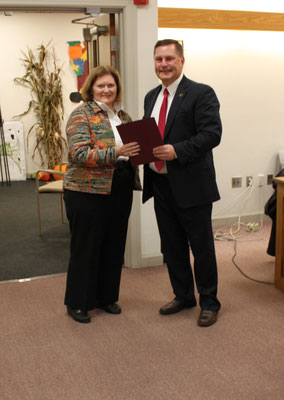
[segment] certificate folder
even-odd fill
[[[144,164],[158,160],[153,154],[153,148],[158,146],[163,145],[163,142],[157,125],[154,118],[145,119],[139,120],[125,124],[118,125],[117,128],[123,143],[126,144],[132,142],[138,142],[140,146],[140,153],[136,156],[130,157],[130,161],[133,166]]]

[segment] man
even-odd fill
[[[190,80],[183,75],[184,58],[183,49],[179,42],[171,39],[157,41],[154,51],[155,72],[162,83],[146,95],[144,105],[145,111],[144,118],[155,117],[165,144],[154,149],[153,154],[161,161],[144,166],[144,178],[143,203],[154,195],[154,205],[161,241],[161,248],[168,270],[175,298],[160,309],[160,314],[165,315],[173,314],[196,305],[193,274],[190,263],[189,245],[194,257],[194,273],[201,309],[198,321],[198,326],[209,326],[216,322],[220,305],[217,296],[217,268],[211,220],[212,203],[220,198],[215,177],[212,149],[220,143],[222,128],[219,113],[219,103],[214,91],[211,87]]]

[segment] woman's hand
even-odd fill
[[[140,152],[140,148],[139,143],[135,142],[133,142],[119,146],[116,146],[116,153],[117,157],[120,156],[129,156],[127,157],[137,156]]]

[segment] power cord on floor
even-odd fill
[[[248,279],[258,283],[266,284],[271,285],[275,284],[272,282],[265,281],[259,280],[256,279],[251,277],[242,271],[242,270],[237,264],[234,260],[237,255],[237,240],[234,240],[234,254],[232,258],[232,262],[234,265],[242,275]]]
[[[248,279],[258,283],[273,285],[273,282],[264,281],[253,278],[248,275],[239,267],[235,261],[235,257],[237,256],[237,241],[242,237],[247,235],[247,234],[254,233],[258,232],[262,228],[263,224],[263,214],[261,215],[261,219],[260,223],[252,223],[254,222],[245,223],[241,222],[241,216],[244,209],[248,201],[252,194],[254,187],[253,180],[250,180],[249,185],[246,189],[242,194],[246,193],[248,191],[248,195],[245,199],[236,223],[230,227],[229,232],[223,232],[220,228],[215,232],[214,237],[215,240],[224,241],[234,241],[234,254],[232,258],[232,263],[242,275]],[[238,235],[241,229],[241,227],[245,227],[246,234],[241,235]],[[238,227],[234,230],[235,225]]]
[[[248,193],[247,197],[244,200],[241,209],[239,213],[238,219],[236,223],[230,227],[230,229],[229,233],[225,233],[220,230],[220,229],[216,231],[215,235],[215,239],[218,240],[231,240],[236,238],[236,234],[240,231],[242,226],[245,226],[247,232],[256,232],[261,229],[263,221],[263,216],[261,219],[261,223],[254,223],[250,222],[246,224],[241,222],[241,215],[242,215],[247,203],[251,196],[254,190],[254,184],[252,179],[250,179],[249,184],[245,191],[238,195],[233,201],[237,199],[240,195],[244,195],[247,191]],[[234,230],[235,225],[237,228]],[[217,214],[215,213],[214,217]]]

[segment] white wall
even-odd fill
[[[214,152],[217,177],[222,199],[214,205],[214,214],[216,218],[227,218],[238,215],[246,195],[241,195],[235,203],[234,198],[245,190],[245,177],[251,175],[256,179],[258,174],[276,173],[278,169],[277,153],[280,148],[284,148],[283,121],[284,117],[282,95],[284,87],[284,58],[283,54],[284,38],[282,32],[248,32],[242,31],[161,29],[157,30],[157,13],[156,2],[152,0],[148,6],[135,8],[135,17],[126,15],[132,28],[123,33],[135,43],[134,50],[124,49],[126,70],[133,69],[132,75],[128,73],[122,78],[126,84],[126,107],[134,118],[141,118],[143,114],[143,99],[147,91],[158,83],[154,73],[152,50],[157,38],[171,37],[184,40],[186,62],[185,73],[192,79],[212,85],[219,97],[224,131],[222,143]],[[12,17],[6,17],[0,12],[0,44],[2,51],[0,83],[1,83],[0,100],[3,118],[8,121],[12,116],[25,110],[28,103],[29,96],[26,89],[14,85],[13,78],[22,75],[23,69],[19,61],[21,49],[25,50],[28,45],[33,48],[52,39],[56,47],[56,55],[63,63],[64,72],[63,79],[66,118],[76,105],[69,101],[69,93],[76,90],[77,84],[75,75],[69,65],[67,40],[82,40],[82,26],[69,23],[76,15],[52,14],[16,14]],[[141,256],[143,265],[151,265],[150,260],[159,256],[160,244],[153,208],[152,200],[141,206],[141,194],[136,194],[130,232],[132,238],[131,247],[136,246],[132,262],[141,265],[141,260],[135,260]],[[272,191],[271,186],[265,185],[263,189],[255,188],[243,214],[251,216],[262,213],[264,203]],[[240,189],[231,189],[231,176],[242,176],[244,186]],[[25,128],[31,125],[31,117],[25,117]],[[30,171],[35,167],[29,158],[28,167]],[[224,209],[229,203],[232,207]]]
[[[176,29],[158,29],[158,39],[172,38],[184,41],[185,57],[185,64],[184,73],[191,79],[211,85],[216,92],[221,104],[221,115],[223,126],[223,136],[221,144],[214,150],[214,155],[218,186],[222,199],[214,204],[213,213],[213,221],[215,225],[229,224],[236,221],[239,214],[243,215],[243,222],[260,222],[265,203],[273,191],[272,186],[266,184],[267,174],[275,174],[279,171],[278,154],[279,149],[284,149],[284,103],[283,99],[284,85],[284,32],[234,31],[224,30]],[[145,253],[154,254],[159,243],[156,239],[156,227],[152,203],[146,204],[142,209],[142,227],[143,235],[142,248]],[[232,188],[231,181],[234,176],[242,176],[242,188]],[[246,176],[253,176],[254,182],[253,190],[246,191]],[[260,188],[257,186],[259,174],[265,174],[265,186]]]
[[[237,31],[223,30],[177,29],[158,29],[158,39],[172,38],[184,41],[185,61],[184,73],[191,79],[211,85],[215,90],[221,103],[221,115],[223,126],[223,138],[221,143],[214,151],[215,164],[218,184],[222,199],[214,204],[213,213],[213,222],[215,226],[234,223],[240,214],[243,222],[261,222],[265,203],[273,191],[272,186],[266,183],[267,174],[275,174],[279,171],[278,152],[280,148],[284,149],[284,104],[283,100],[284,80],[284,32]],[[146,254],[155,254],[158,248],[157,230],[152,202],[143,206],[141,223],[143,232],[142,251]],[[160,0],[157,5],[171,7],[191,7],[202,8],[204,1],[182,3],[180,0],[176,2]],[[242,176],[242,188],[232,188],[230,182],[234,176]],[[254,189],[246,190],[246,176],[254,176]],[[265,186],[257,187],[259,174],[265,174]],[[226,9],[233,8],[234,2],[226,2]],[[210,7],[214,9],[218,2],[210,1]],[[272,1],[270,7],[277,6]],[[247,6],[252,5],[248,1]]]
[[[83,41],[82,32],[83,25],[72,24],[71,20],[80,16],[75,14],[39,14],[17,13],[10,17],[4,16],[2,12],[0,15],[0,47],[2,50],[0,83],[1,81],[0,101],[2,112],[2,116],[5,121],[9,121],[16,115],[23,113],[28,107],[30,99],[30,91],[22,86],[14,84],[14,78],[23,76],[25,72],[24,66],[20,59],[23,58],[21,51],[27,52],[28,47],[34,51],[42,44],[46,45],[51,39],[51,45],[54,46],[56,56],[58,60],[58,65],[62,66],[63,72],[61,76],[62,80],[65,112],[65,120],[62,125],[63,133],[65,130],[65,122],[70,113],[77,105],[69,100],[69,93],[77,91],[77,79],[69,62],[68,50],[69,46],[67,41],[78,40]],[[34,163],[31,157],[34,145],[33,137],[31,133],[30,138],[30,153],[26,153],[26,159],[27,173],[33,172],[41,165],[37,157]],[[20,118],[24,124],[25,135],[35,121],[32,111],[27,115]]]
[[[246,176],[252,176],[257,184],[258,174],[274,174],[279,171],[278,156],[279,149],[284,148],[284,104],[283,100],[284,82],[284,32],[235,31],[225,30],[177,29],[159,29],[159,39],[170,37],[184,40],[185,56],[186,61],[184,71],[187,76],[194,80],[209,84],[215,89],[221,104],[221,116],[223,124],[223,138],[221,143],[214,151],[217,178],[222,200],[214,204],[214,214],[219,217],[228,217],[238,215],[246,195],[240,197],[239,201],[233,202],[234,198],[246,189]],[[262,213],[264,203],[272,192],[271,185],[267,185],[265,180],[265,186],[261,188],[256,187],[249,200],[244,211],[246,215]],[[241,189],[231,187],[231,179],[235,176],[242,176],[243,184]],[[222,212],[223,208],[230,204],[234,205]]]
[[[43,43],[47,43],[51,38],[58,58],[63,62],[63,89],[65,101],[65,120],[76,105],[70,102],[69,93],[77,90],[77,82],[76,77],[69,64],[67,40],[82,40],[82,29],[84,25],[71,24],[71,20],[83,15],[69,14],[38,14],[16,13],[11,17],[4,16],[0,11],[0,44],[5,61],[1,63],[1,68],[0,82],[1,86],[0,97],[3,118],[8,121],[15,115],[24,111],[28,104],[30,95],[28,90],[14,85],[13,80],[16,76],[22,76],[24,70],[20,63],[21,49],[25,50],[27,46],[33,49]],[[98,0],[94,2],[86,0],[82,7],[108,6],[123,9],[120,33],[121,39],[121,51],[122,79],[124,86],[124,100],[126,109],[134,119],[142,118],[143,114],[143,100],[146,93],[149,89],[156,85],[157,79],[153,71],[151,62],[154,44],[157,40],[158,32],[157,28],[158,18],[158,13],[156,0],[151,0],[148,6],[137,6],[133,4],[133,0],[110,0],[106,1]],[[129,227],[126,254],[126,262],[128,266],[133,267],[160,264],[161,260],[159,238],[152,203],[148,202],[145,206],[141,206],[141,193],[136,192]],[[44,1],[31,0],[19,2],[14,0],[9,2],[0,0],[0,6],[37,6],[41,5],[50,6],[55,5],[82,6],[81,2],[76,0]],[[144,220],[145,212],[150,223],[147,227],[151,234],[151,247],[147,246],[148,233],[140,223]],[[39,165],[31,160],[31,155],[27,153],[27,172],[35,171]],[[32,114],[23,118],[26,132],[34,121]]]
[[[160,256],[160,242],[153,204],[153,199],[151,199],[141,206],[141,244],[142,260],[145,260],[146,265],[161,264],[162,260]],[[144,37],[139,40],[140,47],[139,56],[141,62],[138,63],[139,75],[144,78],[141,82],[140,80],[138,101],[139,103],[139,118],[142,118],[144,113],[144,98],[146,93],[158,84],[158,80],[154,72],[153,61],[153,51],[154,45],[158,39],[158,29],[156,37]],[[146,9],[141,9],[138,25],[140,31],[149,25],[147,18]],[[143,179],[143,169],[141,165],[140,171],[141,178]],[[149,53],[149,41],[151,41],[151,49]],[[156,23],[158,26],[158,17],[156,13]],[[140,204],[142,196],[140,195]]]

